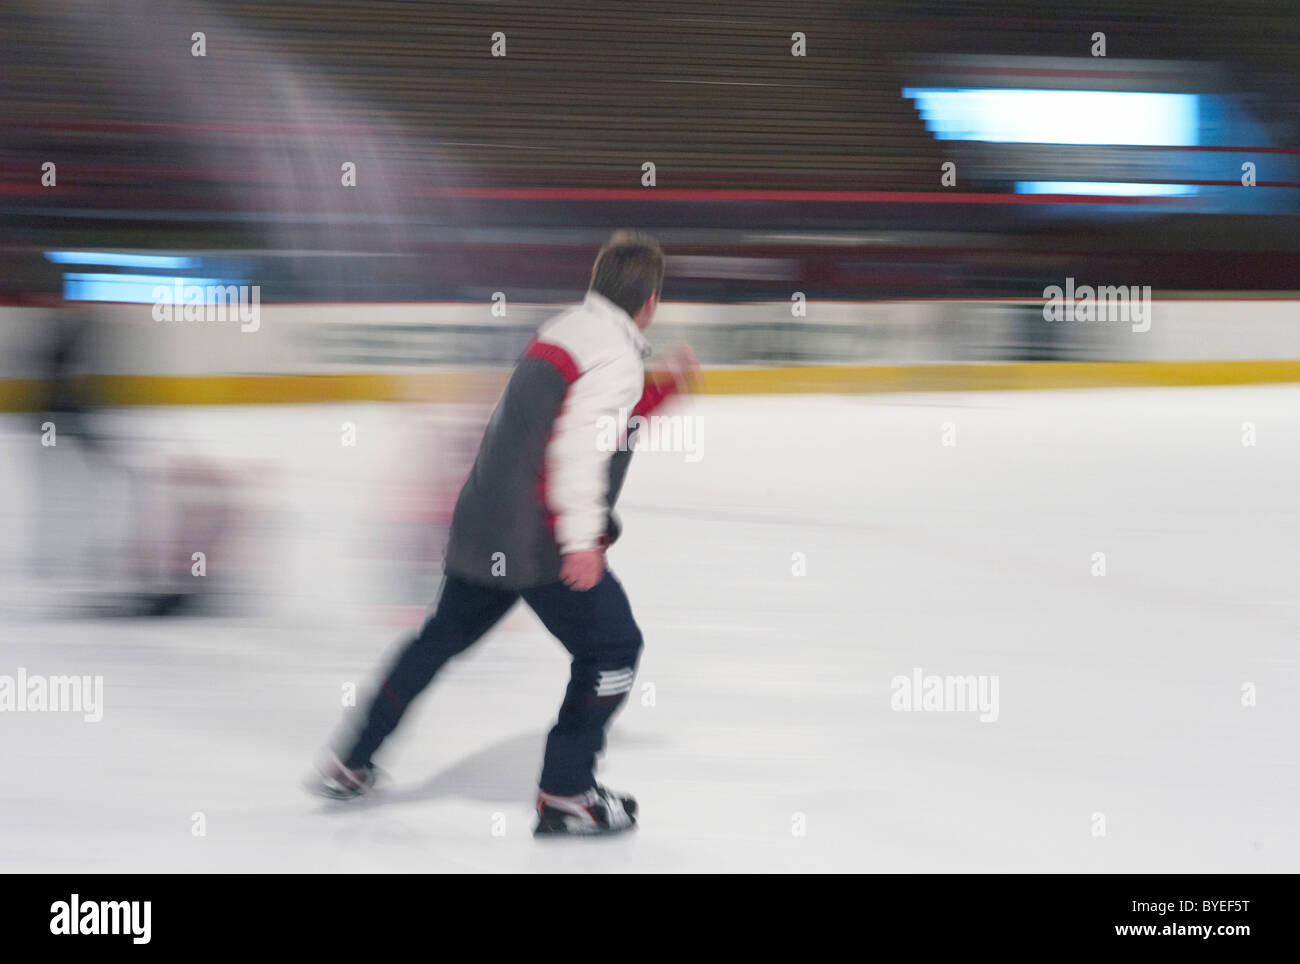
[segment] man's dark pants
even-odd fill
[[[363,728],[343,762],[352,767],[368,764],[381,743],[397,726],[411,701],[427,686],[450,658],[462,652],[488,632],[521,597],[573,656],[571,677],[557,722],[548,735],[539,789],[558,796],[581,794],[594,785],[595,757],[604,747],[606,725],[627,697],[643,643],[622,586],[608,570],[596,587],[580,593],[558,582],[539,587],[515,590],[470,583],[447,572],[435,612],[398,656],[370,705]]]

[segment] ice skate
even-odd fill
[[[534,832],[535,836],[588,836],[613,834],[636,828],[637,803],[633,797],[613,792],[602,786],[597,785],[584,794],[573,796],[561,796],[540,792],[537,805],[539,820]]]
[[[326,761],[319,766],[318,772],[305,782],[305,788],[313,794],[337,800],[350,800],[364,795],[374,788],[378,770],[372,765],[351,768],[345,765],[336,754],[331,753]]]

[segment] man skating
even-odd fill
[[[480,639],[522,598],[573,656],[571,678],[556,722],[547,739],[538,795],[538,834],[616,833],[636,825],[635,799],[612,792],[595,782],[595,757],[604,748],[605,728],[631,689],[643,641],[622,586],[605,565],[604,551],[620,532],[613,510],[631,458],[634,439],[615,447],[601,443],[603,427],[613,423],[625,432],[630,416],[647,416],[670,395],[684,388],[698,366],[684,345],[667,358],[669,379],[646,381],[643,365],[650,349],[643,335],[659,304],[665,261],[656,240],[636,232],[617,232],[598,253],[584,304],[546,322],[515,369],[489,422],[474,465],[458,499],[452,522],[442,590],[434,613],[401,652],[377,691],[358,732],[333,753],[314,789],[327,796],[349,799],[374,786],[373,754],[445,663]]]

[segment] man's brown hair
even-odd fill
[[[650,297],[660,293],[664,275],[664,257],[659,244],[652,236],[639,231],[621,230],[614,233],[601,249],[593,267],[590,290],[602,295],[633,317]]]

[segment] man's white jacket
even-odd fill
[[[650,347],[628,314],[601,295],[589,291],[581,305],[546,322],[516,367],[489,422],[477,458],[456,504],[446,559],[446,571],[469,581],[518,590],[558,581],[563,554],[606,546],[618,538],[619,526],[613,510],[630,461],[633,439],[628,437],[628,422],[635,415],[647,416],[673,392],[672,382],[645,381],[644,362]]]

